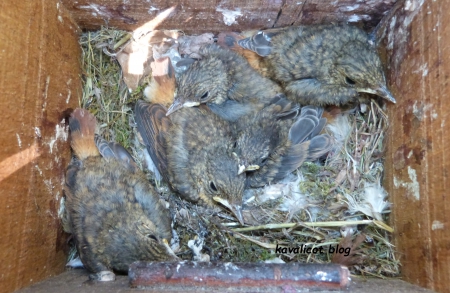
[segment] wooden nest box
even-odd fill
[[[390,119],[390,127],[387,135],[384,183],[393,204],[390,224],[395,228],[394,242],[401,259],[403,280],[442,292],[449,292],[450,274],[450,217],[444,215],[450,208],[446,198],[450,163],[445,157],[450,150],[450,134],[446,130],[450,109],[449,95],[450,57],[450,2],[430,0],[384,0],[362,1],[357,0],[247,1],[196,1],[49,0],[45,1],[0,1],[0,97],[2,108],[0,128],[0,260],[0,292],[10,292],[63,272],[66,259],[66,237],[61,227],[59,212],[65,169],[70,159],[66,118],[68,111],[77,107],[82,93],[81,80],[79,34],[84,30],[96,30],[105,25],[126,30],[133,30],[149,22],[159,29],[180,29],[189,34],[208,32],[237,31],[303,24],[338,22],[351,22],[370,32],[376,27],[387,74],[388,85],[397,100],[397,104],[389,104],[386,109]]]

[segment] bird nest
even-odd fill
[[[172,214],[174,234],[178,242],[177,255],[183,259],[192,260],[193,253],[187,244],[193,239],[202,243],[202,253],[210,255],[210,260],[255,262],[262,261],[321,263],[335,262],[348,265],[354,274],[382,277],[393,277],[399,274],[399,264],[394,247],[390,242],[392,230],[387,224],[389,217],[389,205],[386,193],[380,184],[383,173],[383,143],[388,124],[388,117],[377,102],[371,98],[363,107],[338,114],[325,130],[337,140],[337,146],[323,161],[304,164],[295,172],[280,182],[263,188],[247,190],[244,197],[243,213],[247,226],[241,227],[233,216],[221,208],[213,209],[196,205],[181,199],[167,187],[166,183],[156,180],[152,172],[148,171],[145,158],[145,148],[139,141],[133,113],[134,102],[141,98],[147,81],[144,74],[131,88],[116,56],[134,36],[123,31],[104,28],[95,32],[85,32],[80,39],[84,88],[80,106],[87,109],[97,117],[99,127],[98,131],[106,140],[119,142],[130,152],[159,192]],[[178,48],[195,46],[190,38],[178,38]],[[350,248],[351,253],[332,253],[332,248]],[[165,42],[169,37],[159,43]]]

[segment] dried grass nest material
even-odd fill
[[[390,211],[386,193],[380,184],[383,171],[384,136],[388,127],[388,117],[375,101],[368,103],[364,114],[355,110],[338,116],[333,123],[326,126],[326,131],[336,138],[339,146],[322,162],[306,163],[298,170],[280,182],[263,188],[246,191],[244,210],[250,227],[240,227],[233,217],[221,209],[207,209],[185,201],[169,190],[166,184],[155,180],[153,173],[147,171],[144,147],[139,143],[133,115],[133,103],[142,96],[146,78],[131,93],[123,80],[123,73],[115,56],[131,38],[127,32],[104,28],[98,31],[84,33],[79,40],[82,48],[83,92],[80,106],[88,109],[98,118],[99,132],[105,139],[118,142],[128,149],[140,167],[144,169],[149,179],[157,188],[170,210],[174,220],[173,227],[180,244],[178,254],[181,259],[192,259],[192,251],[187,247],[188,241],[196,237],[204,240],[203,253],[209,254],[211,260],[232,261],[268,261],[275,258],[287,262],[293,261],[323,263],[334,261],[350,264],[352,273],[370,276],[385,277],[398,277],[400,265],[393,246],[390,242],[392,229],[387,224]],[[326,253],[287,253],[275,254],[276,246],[323,248]],[[329,253],[327,248],[339,244],[350,247],[355,253],[346,259]],[[176,46],[186,47],[181,38]],[[191,41],[188,36],[183,39]]]

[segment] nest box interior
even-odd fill
[[[4,108],[0,126],[0,224],[2,235],[0,243],[0,292],[11,292],[63,272],[66,260],[67,237],[63,232],[59,218],[65,169],[71,157],[66,121],[67,113],[78,106],[82,93],[79,36],[84,30],[96,30],[105,25],[129,31],[150,25],[158,29],[180,29],[189,34],[271,28],[292,25],[337,22],[350,22],[368,31],[376,30],[386,70],[388,85],[398,103],[387,107],[390,125],[386,143],[384,185],[393,204],[390,225],[394,227],[393,240],[402,264],[402,278],[411,283],[442,292],[448,291],[450,259],[447,227],[450,223],[446,214],[450,207],[446,202],[447,178],[449,164],[446,159],[448,134],[446,126],[450,105],[447,101],[449,82],[450,66],[446,59],[450,52],[450,18],[445,17],[450,5],[447,1],[423,0],[384,0],[362,1],[357,0],[255,1],[193,1],[51,0],[47,1],[1,1],[0,6],[0,99]]]

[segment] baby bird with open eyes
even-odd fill
[[[166,182],[183,198],[190,201],[208,206],[215,206],[215,202],[220,202],[229,208],[243,225],[241,210],[242,200],[246,179],[245,174],[238,174],[238,160],[232,155],[233,147],[232,127],[231,123],[214,114],[208,107],[204,106],[180,109],[168,117],[166,108],[159,104],[150,104],[142,101],[138,101],[135,108],[135,117],[138,130],[144,141],[151,158]]]
[[[387,88],[383,68],[374,43],[365,32],[356,27],[345,24],[325,24],[321,25],[304,25],[261,31],[251,37],[236,41],[241,47],[255,52],[262,57],[259,65],[268,77],[280,83],[288,99],[304,105],[315,105],[319,106],[330,105],[340,106],[355,101],[358,97],[358,93],[369,93],[377,95],[393,103],[397,102]]]
[[[262,76],[250,67],[246,59],[234,52],[220,47],[216,45],[211,45],[204,47],[201,51],[202,59],[195,61],[179,79],[177,86],[177,91],[174,102],[168,109],[167,114],[168,115],[184,107],[193,107],[201,104],[205,104],[216,114],[228,121],[236,121],[239,117],[252,113],[261,109],[270,103],[271,99],[278,94],[282,94],[281,89],[276,83],[267,78]]]

